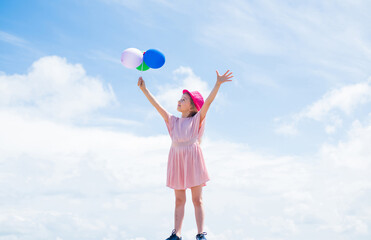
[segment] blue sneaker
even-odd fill
[[[171,236],[165,240],[182,240],[182,238],[177,236],[176,234],[176,230],[174,228],[171,235]]]
[[[206,232],[202,232],[202,233],[196,235],[196,240],[208,240],[205,238],[205,234],[206,235],[208,234]]]

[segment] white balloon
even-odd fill
[[[128,68],[136,68],[142,64],[143,60],[143,54],[139,49],[133,48],[129,48],[125,50],[124,50],[121,55],[121,61],[124,66]]]

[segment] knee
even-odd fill
[[[193,201],[193,205],[196,206],[201,206],[202,204],[202,198],[193,198],[192,201]]]
[[[175,206],[184,206],[186,202],[186,198],[176,198],[175,204],[177,205]]]

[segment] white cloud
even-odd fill
[[[298,131],[294,123],[283,123],[285,124],[280,124],[275,130],[276,133],[284,135],[293,136],[298,134]],[[277,118],[273,121],[278,122],[281,120],[278,118]]]
[[[167,135],[144,137],[96,128],[73,127],[45,120],[27,118],[1,111],[0,118],[0,151],[1,157],[0,184],[3,198],[8,201],[1,209],[0,232],[19,240],[23,235],[33,239],[45,237],[67,239],[90,238],[125,239],[146,238],[150,236],[167,237],[173,221],[173,192],[165,186],[166,165],[170,139]],[[347,139],[336,144],[324,144],[319,155],[305,157],[295,156],[277,156],[251,151],[249,145],[205,138],[202,146],[211,178],[204,192],[207,230],[210,238],[217,236],[226,240],[232,235],[252,239],[265,239],[272,234],[278,239],[290,239],[322,232],[338,237],[344,234],[351,236],[368,236],[370,224],[368,198],[371,187],[370,169],[370,122],[364,125],[354,124]],[[194,216],[189,204],[184,226],[184,235],[194,237]],[[158,221],[157,225],[149,224]],[[148,230],[143,232],[144,225]]]
[[[1,146],[2,157],[5,159],[19,159],[21,162],[23,158],[41,161],[41,165],[47,167],[52,167],[54,170],[51,176],[47,175],[49,183],[57,184],[80,175],[79,165],[83,159],[90,159],[89,164],[91,168],[101,167],[100,171],[108,171],[110,177],[113,177],[122,188],[131,188],[131,184],[138,184],[138,182],[147,183],[153,182],[152,177],[139,174],[142,163],[147,167],[155,166],[155,162],[149,161],[144,159],[133,162],[129,161],[145,148],[147,153],[150,152],[153,160],[158,153],[158,147],[162,145],[165,150],[169,140],[167,136],[143,138],[134,136],[130,134],[104,130],[97,128],[81,128],[59,125],[54,122],[29,118],[0,111],[2,129]],[[41,175],[33,177],[40,180]],[[107,147],[110,151],[106,152]],[[125,178],[131,176],[128,180]]]
[[[276,131],[277,133],[289,135],[294,135],[298,134],[297,126],[302,120],[309,119],[325,123],[325,131],[330,134],[335,132],[337,128],[341,127],[343,123],[343,115],[349,116],[358,108],[363,105],[367,104],[371,102],[371,77],[368,81],[344,86],[337,89],[330,90],[322,96],[322,98],[311,104],[298,113],[291,115],[288,120],[281,118],[276,118],[275,120],[278,124]]]
[[[169,136],[165,135],[142,137],[127,133],[99,128],[74,126],[47,116],[32,116],[16,110],[22,102],[39,99],[38,106],[43,106],[42,93],[51,91],[55,85],[80,89],[79,85],[69,79],[80,79],[81,71],[71,66],[77,75],[54,80],[48,91],[35,91],[35,95],[28,93],[30,87],[20,94],[9,95],[3,98],[0,114],[0,193],[2,201],[0,208],[0,236],[9,239],[115,239],[133,240],[168,237],[173,225],[174,196],[173,191],[165,187],[167,159],[170,142]],[[255,151],[246,144],[208,138],[206,133],[202,146],[211,179],[204,191],[205,215],[205,229],[211,239],[228,239],[235,237],[242,239],[311,239],[312,234],[329,236],[333,239],[366,239],[370,234],[371,219],[369,202],[371,185],[370,138],[371,121],[363,124],[355,121],[345,140],[324,144],[317,154],[309,156],[277,156]],[[197,87],[206,91],[208,86],[188,68],[179,68],[174,74],[183,87]],[[183,235],[193,239],[196,231],[192,206],[188,197]],[[159,92],[159,96],[170,96],[172,86],[168,85]],[[28,75],[11,75],[16,82],[25,82]],[[61,97],[60,106],[70,99]],[[101,105],[92,103],[92,110]]]
[[[6,32],[0,31],[0,40],[11,44],[16,46],[23,47],[27,47],[28,43],[27,41],[23,39],[12,34]]]
[[[328,115],[328,113],[334,110],[339,110],[347,115],[351,114],[354,109],[360,105],[371,102],[371,87],[370,82],[360,82],[362,83],[353,84],[342,87],[341,88],[332,90],[328,92],[319,100],[312,104],[299,114],[299,118],[310,118],[319,121],[323,120],[324,117]]]
[[[308,3],[295,3],[268,1],[250,2],[237,0],[226,3],[220,0],[206,10],[210,12],[208,20],[201,24],[198,32],[199,39],[225,51],[239,53],[246,50],[252,53],[273,55],[280,54],[296,55],[300,53],[301,58],[315,60],[315,53],[321,53],[325,59],[333,61],[338,56],[339,52],[356,57],[357,53],[370,52],[371,48],[363,34],[368,26],[363,20],[369,19],[369,15],[362,15],[362,18],[354,18],[354,14],[365,13],[366,9],[370,4],[366,1],[359,4],[345,3],[335,5],[324,2]],[[212,14],[213,12],[222,10],[224,14]],[[362,55],[366,59],[371,59],[366,55]]]
[[[247,76],[242,78],[250,83],[277,88],[277,86],[290,89],[291,81],[295,87],[297,82],[310,78],[316,86],[329,84],[333,86],[342,83],[351,83],[358,79],[362,79],[370,74],[371,48],[368,31],[371,18],[367,11],[371,6],[369,1],[336,1],[336,4],[323,1],[299,2],[261,0],[263,1],[252,1],[234,0],[228,2],[218,1],[202,10],[196,26],[195,40],[208,47],[214,48],[218,53],[239,66],[240,76]],[[254,57],[258,61],[251,61]],[[335,132],[329,128],[328,132]],[[294,132],[289,130],[288,135]]]
[[[349,140],[345,142],[339,140],[338,145],[324,144],[321,150],[321,153],[326,156],[326,161],[331,162],[331,165],[341,167],[341,166],[349,168],[354,169],[362,170],[371,168],[371,149],[368,147],[371,146],[371,121],[368,125],[364,126],[358,121],[354,121],[350,130],[349,131]]]
[[[225,202],[212,204],[212,208],[227,209],[214,213],[213,217],[221,217],[231,210],[228,206],[234,206],[245,220],[244,225],[249,229],[263,227],[269,228],[271,232],[276,232],[278,237],[285,239],[292,239],[286,237],[305,233],[305,224],[312,230],[307,234],[311,235],[315,231],[329,231],[338,236],[346,233],[362,236],[368,236],[371,220],[368,215],[370,208],[368,201],[371,179],[369,175],[371,168],[371,153],[369,149],[371,142],[370,135],[371,121],[364,126],[356,124],[349,132],[348,138],[343,142],[335,144],[324,144],[319,153],[313,156],[303,157],[296,156],[288,157],[266,156],[261,153],[255,153],[237,144],[213,142],[205,147],[212,171],[214,184],[218,185],[220,189],[214,189],[210,199],[216,199],[218,195],[216,192],[226,188],[223,195],[233,196],[233,200],[229,198]],[[236,222],[234,224],[236,228],[243,225]]]
[[[54,119],[65,120],[72,120],[90,113],[100,108],[108,106],[112,104],[117,104],[114,93],[110,85],[104,86],[101,80],[87,75],[83,67],[79,64],[69,64],[66,59],[56,56],[48,56],[40,59],[33,63],[27,74],[21,75],[17,74],[11,75],[0,74],[0,107],[4,109],[10,109],[13,111],[26,112],[30,114],[46,116]]]
[[[34,55],[43,55],[43,53],[38,50],[39,49],[34,48],[30,42],[20,37],[10,33],[6,32],[0,30],[0,41],[2,41],[17,47],[19,47],[30,52]]]
[[[133,235],[126,232],[129,226],[133,226],[150,221],[138,218],[138,214],[145,208],[154,213],[152,209],[160,201],[166,205],[156,207],[160,214],[166,206],[167,199],[150,198],[153,203],[149,204],[146,197],[139,191],[160,191],[162,196],[166,192],[165,181],[167,153],[170,143],[169,136],[147,137],[139,137],[129,134],[105,130],[97,128],[75,127],[55,122],[22,116],[21,113],[11,113],[0,110],[0,162],[2,166],[0,173],[0,186],[2,199],[7,202],[0,207],[0,235],[23,239],[25,235],[30,239],[54,238],[59,237],[63,239],[135,239]]]

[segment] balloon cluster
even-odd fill
[[[121,62],[125,67],[130,68],[135,68],[141,71],[145,71],[151,68],[156,69],[157,69],[163,66],[165,62],[165,58],[163,54],[159,51],[154,49],[150,49],[144,52],[142,52],[138,49],[134,48],[129,48],[125,50],[124,50],[121,55]]]

